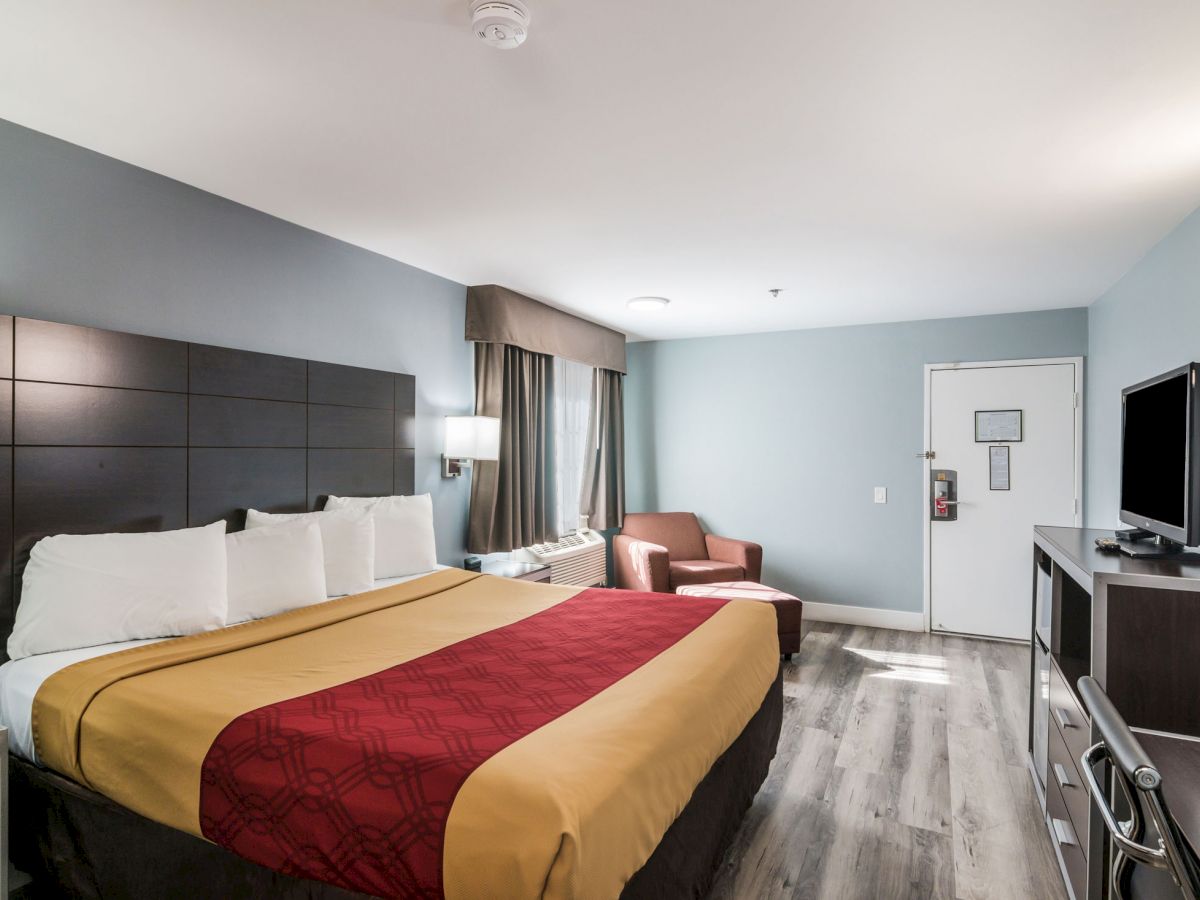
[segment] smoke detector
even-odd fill
[[[530,20],[530,15],[524,3],[519,0],[472,0],[471,5],[472,22],[475,33],[486,45],[499,49],[513,49],[519,47],[527,37]]]

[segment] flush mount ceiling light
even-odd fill
[[[628,308],[640,312],[655,312],[663,310],[670,304],[670,300],[663,297],[644,296],[631,299],[627,302]]]
[[[478,38],[489,46],[499,49],[514,49],[522,45],[527,38],[530,19],[530,14],[524,3],[519,0],[472,0],[471,4],[472,26]]]

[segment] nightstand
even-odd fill
[[[482,564],[481,573],[485,574],[525,581],[551,583],[551,570],[549,566],[535,563],[528,563],[508,561],[489,561]]]

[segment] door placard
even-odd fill
[[[975,442],[1021,442],[1023,438],[1023,410],[975,410]]]
[[[1010,449],[1007,445],[989,446],[989,489],[993,491],[1007,491],[1011,489],[1010,468]]]

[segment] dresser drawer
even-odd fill
[[[1074,829],[1066,804],[1055,780],[1050,778],[1046,786],[1047,817],[1051,838],[1055,844],[1063,862],[1066,878],[1069,883],[1075,900],[1084,900],[1087,896],[1087,860],[1083,847],[1083,838]]]
[[[1078,760],[1073,757],[1061,732],[1051,727],[1048,737],[1048,768],[1047,777],[1058,790],[1078,838],[1080,847],[1086,859],[1088,839],[1090,799],[1086,784],[1079,771]]]
[[[1077,767],[1079,760],[1090,745],[1090,721],[1085,715],[1073,692],[1067,685],[1056,664],[1050,666],[1050,717],[1065,743],[1072,761]]]

